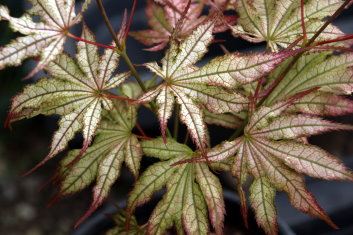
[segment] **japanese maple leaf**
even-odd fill
[[[243,217],[247,218],[246,200],[242,185],[250,174],[255,178],[250,188],[250,201],[255,213],[258,224],[269,234],[277,234],[276,210],[274,205],[275,191],[280,190],[288,194],[289,201],[296,209],[322,219],[332,226],[336,227],[319,206],[311,193],[307,191],[302,174],[328,180],[346,180],[353,181],[353,174],[338,160],[325,151],[315,146],[302,142],[302,138],[332,130],[347,129],[351,130],[353,126],[333,123],[320,118],[303,114],[290,114],[283,112],[294,102],[294,98],[274,104],[270,107],[263,106],[252,114],[247,125],[244,130],[244,135],[232,141],[223,143],[211,150],[208,154],[208,161],[218,161],[233,156],[231,171],[233,175],[238,181],[238,190],[241,200]]]
[[[296,0],[281,1],[279,0],[270,0],[266,1],[258,0],[238,0],[236,3],[236,8],[239,15],[238,24],[232,28],[233,34],[251,42],[267,42],[268,47],[275,51],[279,51],[279,47],[286,48],[297,39],[302,36],[303,32],[301,24],[301,10],[300,1]],[[305,15],[304,20],[308,38],[312,37],[324,23],[322,19],[332,15],[342,4],[342,0],[331,0],[325,1],[309,0],[305,2]],[[322,41],[334,39],[343,36],[343,32],[331,24],[317,37],[317,41]]]
[[[331,52],[322,52],[304,55],[298,60],[265,101],[266,106],[274,104],[275,102],[284,100],[300,92],[316,87],[320,87],[319,91],[304,98],[298,101],[302,103],[300,110],[306,112],[318,115],[334,115],[343,114],[352,109],[351,102],[345,98],[337,95],[348,95],[352,93],[353,89],[353,53],[347,53],[335,55]],[[288,59],[272,72],[269,75],[268,83],[271,84],[285,69],[292,59]],[[309,104],[311,108],[307,108]],[[319,102],[320,98],[323,101]],[[306,102],[306,109],[304,104]],[[318,95],[322,93],[322,96]],[[313,98],[313,102],[310,102]]]
[[[54,133],[50,151],[46,158],[30,171],[31,172],[44,163],[66,148],[68,141],[72,139],[77,131],[82,130],[84,140],[83,147],[80,154],[84,152],[90,144],[100,121],[102,110],[109,110],[113,108],[113,104],[109,97],[108,90],[116,87],[128,77],[130,73],[123,73],[112,76],[112,74],[118,66],[119,56],[114,50],[106,49],[103,55],[99,56],[97,46],[78,41],[77,48],[77,58],[76,60],[66,54],[62,54],[53,62],[48,65],[46,69],[54,78],[44,78],[31,85],[26,86],[23,92],[14,97],[8,117],[8,123],[21,119],[35,116],[39,114],[49,115],[56,114],[62,115],[59,121],[59,129]],[[95,37],[85,25],[83,28],[82,38],[95,42]]]
[[[11,17],[8,8],[4,6],[0,6],[0,20],[8,20],[11,28],[15,31],[27,36],[18,38],[4,47],[0,49],[0,70],[7,66],[17,66],[21,64],[24,59],[31,57],[40,56],[39,64],[36,67],[25,79],[31,77],[51,62],[53,61],[62,53],[68,32],[71,27],[81,21],[82,17],[82,11],[86,10],[90,0],[85,1],[80,13],[76,15],[75,12],[75,0],[29,0],[34,5],[28,12],[19,18]],[[37,14],[40,18],[40,22],[33,21],[32,16]]]
[[[206,53],[207,47],[213,39],[212,34],[214,23],[208,22],[199,27],[179,45],[174,40],[162,61],[162,68],[155,62],[146,64],[146,67],[163,79],[164,82],[140,97],[138,102],[147,102],[151,101],[156,97],[158,112],[163,139],[165,136],[167,121],[171,116],[176,96],[176,101],[180,106],[180,119],[187,127],[192,137],[198,148],[203,149],[206,147],[207,139],[207,134],[206,127],[203,121],[204,116],[200,104],[204,104],[207,109],[214,113],[238,112],[244,108],[248,102],[247,98],[240,94],[234,89],[243,84],[250,83],[262,77],[275,68],[275,66],[289,56],[294,52],[272,53],[258,53],[246,55],[236,53],[216,58],[201,68],[197,68],[194,64]]]
[[[221,185],[218,179],[211,171],[206,163],[196,164],[186,164],[175,166],[170,166],[183,159],[188,159],[193,157],[195,153],[187,146],[179,143],[172,139],[168,139],[168,145],[164,144],[162,138],[158,138],[150,141],[142,141],[142,147],[146,155],[156,157],[163,160],[151,166],[144,172],[136,183],[134,188],[129,195],[127,208],[127,212],[131,215],[135,209],[150,200],[153,194],[166,185],[166,192],[163,198],[157,205],[153,211],[148,223],[147,229],[147,233],[159,235],[164,234],[166,230],[174,225],[180,235],[185,230],[187,234],[199,234],[201,235],[209,233],[209,224],[207,214],[209,213],[211,223],[217,234],[222,234],[224,215],[225,211]]]
[[[151,1],[147,1],[146,14],[148,19],[148,23],[152,29],[139,31],[130,33],[134,38],[150,48],[147,50],[155,51],[163,49],[168,43],[173,34],[174,39],[183,40],[198,26],[206,22],[207,16],[201,16],[204,4],[200,3],[192,3],[189,8],[183,22],[177,30],[176,27],[179,21],[183,18],[182,14],[188,5],[188,0],[170,1],[162,7]],[[228,30],[228,27],[221,22],[219,22],[214,28],[214,32],[220,32]],[[225,16],[224,19],[229,25],[233,25],[236,20],[237,16]],[[176,28],[177,31],[173,33]]]
[[[97,135],[92,146],[88,148],[79,160],[69,167],[66,167],[77,155],[80,150],[71,150],[61,163],[61,173],[60,177],[61,181],[59,191],[51,203],[53,203],[60,198],[80,191],[88,186],[95,181],[95,185],[93,189],[93,201],[89,209],[81,219],[76,223],[75,228],[92,214],[103,202],[108,195],[113,184],[120,175],[122,164],[124,162],[137,179],[139,171],[140,163],[143,153],[139,142],[136,135],[132,133],[137,117],[137,113],[136,106],[130,106],[122,101],[111,102],[112,110],[105,112],[104,118],[99,126],[97,130]]]

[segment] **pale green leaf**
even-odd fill
[[[157,163],[151,166],[144,172],[136,183],[134,188],[129,195],[128,202],[128,207],[127,205],[129,211],[133,211],[137,207],[143,204],[148,201],[155,192],[159,190],[171,179],[175,171],[179,168],[176,166],[170,166],[174,163],[182,159],[184,156],[182,157],[178,157],[171,159],[167,161]]]
[[[315,87],[320,87],[320,91],[325,91],[343,94],[351,94],[353,87],[353,72],[350,68],[353,64],[353,58],[352,54],[330,55],[325,52],[321,53],[316,53],[302,56],[295,64],[293,67],[286,75],[280,83],[265,101],[265,105],[271,105],[278,101],[288,98],[299,92]],[[274,78],[283,71],[289,62],[284,63],[269,76]]]
[[[260,177],[262,178],[255,179],[250,188],[250,195],[251,193],[250,199],[251,205],[254,209],[256,217],[257,223],[264,229],[267,234],[277,234],[278,228],[277,230],[277,226],[276,215],[277,217],[276,209],[274,204],[275,194],[275,189],[266,177]]]
[[[177,171],[171,179],[167,183],[167,192],[162,199],[157,205],[153,211],[148,224],[148,233],[159,235],[162,235],[167,229],[173,225],[175,219],[181,219],[178,215],[183,209],[184,196],[186,192],[186,188],[185,188],[188,178],[188,176],[191,177],[189,174],[191,170],[189,166],[185,164],[178,167]]]
[[[147,156],[156,157],[162,160],[166,160],[171,159],[177,157],[181,155],[190,154],[192,153],[192,151],[188,146],[179,143],[174,140],[175,139],[169,138],[166,139],[167,143],[164,143],[163,139],[161,138],[157,138],[153,140],[148,140],[142,141],[142,147],[144,152]]]
[[[207,211],[206,203],[201,191],[199,185],[193,182],[193,177],[188,175],[188,179],[185,186],[186,189],[184,193],[183,212],[183,223],[186,231],[188,235],[198,234],[200,235],[207,234],[208,230],[208,226]],[[188,173],[192,175],[192,172]]]
[[[221,234],[223,229],[224,216],[225,212],[225,208],[223,196],[222,191],[222,186],[218,178],[213,174],[205,163],[199,163],[195,165],[196,181],[197,181],[206,201],[208,208],[208,214],[209,212],[211,222],[216,231],[216,234]],[[203,202],[203,197],[202,199],[198,199]],[[207,211],[206,208],[202,210]]]

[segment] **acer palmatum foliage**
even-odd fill
[[[0,49],[0,69],[21,64],[25,58],[40,56],[39,63],[27,78],[44,69],[49,76],[24,87],[23,91],[14,97],[5,125],[10,126],[14,121],[39,115],[60,115],[58,130],[54,133],[49,153],[30,173],[67,148],[68,142],[80,131],[83,135],[83,149],[68,151],[51,181],[59,184],[58,192],[51,202],[80,191],[93,183],[93,200],[90,207],[78,222],[77,226],[92,214],[106,199],[112,186],[119,177],[123,162],[128,167],[137,180],[127,199],[126,211],[119,209],[119,214],[113,216],[118,225],[107,234],[163,234],[173,226],[178,234],[207,234],[213,230],[216,234],[223,234],[225,208],[221,183],[213,171],[228,171],[234,176],[241,201],[241,212],[247,227],[247,192],[258,223],[267,234],[278,234],[275,201],[276,191],[285,191],[293,207],[305,213],[320,218],[333,227],[338,228],[325,213],[305,186],[303,175],[329,180],[353,180],[352,172],[331,154],[309,143],[308,137],[334,130],[351,130],[353,126],[325,120],[324,116],[335,116],[353,113],[353,103],[348,96],[353,92],[353,55],[350,47],[353,36],[342,31],[331,23],[352,1],[330,0],[325,1],[275,0],[266,1],[248,0],[227,1],[197,0],[147,0],[146,12],[150,29],[130,32],[131,36],[148,46],[150,51],[165,50],[165,57],[159,62],[149,62],[143,65],[154,77],[144,83],[127,53],[126,42],[137,1],[135,1],[127,23],[126,17],[118,34],[112,28],[101,0],[96,0],[104,21],[112,36],[112,43],[106,45],[96,42],[94,34],[82,21],[84,11],[89,7],[95,7],[90,0],[84,1],[80,11],[75,13],[75,0],[31,0],[33,7],[20,18],[12,17],[7,6],[0,6],[0,19],[9,21],[9,26],[23,35]],[[212,59],[204,66],[197,66],[215,40],[215,34],[226,31],[251,42],[266,42],[266,52],[250,53],[230,52]],[[137,121],[138,109],[143,105],[153,111],[159,120],[161,136],[153,138],[147,136]],[[154,209],[146,225],[139,225],[134,215],[135,209],[150,200],[154,193],[166,188],[163,198]],[[206,127],[211,124],[234,130],[234,134],[215,147],[209,144],[213,134]],[[75,58],[63,51],[67,36],[78,40]],[[160,160],[140,173],[140,161],[144,155]],[[187,134],[183,144],[178,142],[179,119],[186,126]],[[81,38],[69,33],[71,26],[80,23],[82,27]],[[115,73],[122,58],[131,70],[123,73]],[[168,128],[168,121],[175,114],[173,136]],[[126,81],[132,74],[137,82]],[[106,48],[100,56],[98,46]],[[34,20],[33,15],[39,16],[39,21]],[[189,136],[193,142],[188,145]]]

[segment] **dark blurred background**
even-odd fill
[[[20,176],[36,164],[48,153],[52,134],[57,128],[58,117],[49,117],[40,116],[14,123],[12,132],[0,126],[0,234],[15,235],[19,234],[30,235],[53,234],[101,234],[101,230],[113,225],[111,220],[105,221],[104,213],[114,211],[112,204],[108,202],[77,230],[73,231],[73,225],[89,206],[91,198],[91,189],[87,189],[78,194],[60,201],[50,208],[46,208],[47,203],[55,192],[56,188],[52,185],[39,192],[40,187],[47,182],[55,171],[58,163],[63,154],[50,161],[34,173],[24,178]],[[279,193],[277,199],[280,220],[282,225],[282,234],[353,234],[353,184],[345,182],[325,182],[312,179],[308,179],[309,189],[317,196],[320,203],[342,229],[338,231],[334,231],[322,222],[300,213],[291,208],[285,195]],[[42,73],[38,74],[31,80],[24,82],[20,80],[32,69],[36,62],[30,59],[19,67],[11,67],[0,71],[0,123],[4,122],[9,108],[11,97],[22,90],[23,86],[46,74]],[[353,168],[353,133],[341,131],[311,138],[310,142],[318,145],[344,160],[349,166]],[[96,35],[98,42],[108,44],[111,38],[103,22],[94,0],[92,5],[85,14],[85,21]],[[127,46],[129,54],[133,62],[138,65],[147,62],[162,59],[162,52],[146,52],[143,45],[130,38]],[[120,25],[124,8],[130,9],[132,1],[104,0],[106,9],[116,31]],[[133,183],[133,179],[130,173],[125,169],[112,191],[111,200],[119,202],[122,207],[124,200]],[[263,44],[250,44],[240,39],[234,39],[228,32],[217,35],[217,39],[224,39],[226,48],[231,51],[239,50],[245,52],[263,50]],[[258,234],[256,227],[248,233],[242,226],[237,208],[228,208],[228,225],[227,234]],[[140,123],[150,136],[157,136],[159,129],[155,118],[147,110],[141,110]],[[8,6],[12,16],[20,17],[30,5],[22,0],[0,0],[0,4]],[[353,9],[344,12],[335,22],[345,33],[353,33]],[[131,30],[147,29],[144,11],[145,1],[139,0],[135,17]],[[0,47],[19,35],[10,30],[6,21],[0,21]],[[231,131],[211,126],[210,130],[213,134],[212,143],[218,143],[226,135],[230,135]],[[221,177],[226,189],[234,191],[234,181],[228,176],[222,173]],[[208,54],[208,58],[223,54],[218,44],[212,45]],[[69,53],[74,54],[75,50],[75,42],[69,38],[66,49]],[[353,124],[352,115],[336,118],[336,121]],[[74,140],[70,142],[70,148],[81,148],[81,140],[79,136]],[[147,79],[150,75],[143,68],[139,67],[140,73]],[[80,35],[80,27],[76,26],[71,31],[76,35]],[[146,158],[143,162],[143,168],[152,161]],[[127,67],[122,61],[120,71],[126,71]],[[145,221],[148,215],[143,215],[140,219]],[[227,198],[237,198],[233,195]],[[77,1],[79,7],[80,1]]]

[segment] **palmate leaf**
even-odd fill
[[[134,38],[147,46],[152,47],[147,50],[155,51],[163,49],[168,43],[172,35],[179,40],[185,39],[198,26],[206,22],[208,16],[204,15],[201,15],[204,7],[204,3],[195,2],[191,3],[190,7],[187,12],[186,16],[183,20],[183,24],[176,30],[178,23],[182,18],[182,14],[188,4],[188,0],[169,1],[168,4],[164,3],[164,6],[160,6],[150,0],[147,1],[146,14],[148,19],[148,23],[151,29],[138,31],[129,33]],[[225,27],[223,23],[219,22],[214,29],[214,32],[222,32],[228,30],[228,27]],[[236,16],[225,16],[224,19],[229,25],[233,25],[236,20]],[[176,33],[172,31],[177,30]]]
[[[86,153],[76,162],[68,168],[64,167],[77,155],[78,150],[70,151],[67,157],[63,159],[61,173],[62,182],[60,184],[60,189],[57,198],[72,194],[80,191],[96,180],[93,190],[93,201],[89,209],[81,219],[76,223],[76,227],[94,212],[103,202],[108,195],[111,187],[120,174],[122,163],[125,162],[127,166],[135,176],[137,178],[140,165],[140,161],[142,157],[142,150],[137,138],[131,131],[134,128],[137,116],[136,108],[133,106],[129,106],[123,102],[116,101],[112,103],[113,107],[111,111],[107,112],[105,118],[102,122],[97,131],[97,137],[92,146],[88,148]]]
[[[187,146],[176,142],[172,139],[168,139],[168,144],[164,144],[162,138],[158,138],[150,141],[143,141],[142,146],[146,155],[159,158],[163,161],[150,166],[141,176],[129,196],[127,210],[131,215],[137,207],[149,201],[153,194],[166,185],[167,190],[163,198],[153,211],[148,223],[147,229],[149,234],[164,234],[167,229],[175,224],[177,230],[182,234],[184,229],[188,234],[207,234],[209,228],[207,216],[208,211],[212,226],[213,226],[218,234],[222,234],[223,223],[224,219],[224,203],[222,193],[222,188],[218,179],[210,170],[206,163],[196,164],[185,164],[174,166],[171,165],[179,161],[192,158],[195,153]]]
[[[0,6],[0,20],[8,20],[11,28],[15,31],[27,36],[19,37],[15,40],[4,47],[0,49],[0,69],[9,66],[16,66],[21,64],[24,59],[36,56],[40,56],[39,62],[35,69],[30,74],[25,77],[28,78],[32,76],[42,69],[51,62],[55,60],[62,52],[68,31],[72,26],[80,22],[82,18],[82,12],[86,10],[90,1],[86,1],[83,6],[80,13],[76,15],[75,10],[75,0],[29,0],[33,5],[29,12],[19,18],[10,17],[9,10],[4,6]],[[32,15],[39,15],[41,20],[39,23],[32,20]]]
[[[352,68],[353,62],[353,53],[347,53],[339,55],[332,55],[332,53],[326,52],[322,52],[302,56],[295,64],[265,101],[265,105],[270,105],[277,101],[283,100],[290,97],[299,92],[310,89],[314,87],[320,87],[320,92],[336,94],[345,94],[343,95],[351,94],[353,90],[353,72]],[[282,72],[291,59],[288,59],[269,75],[269,83],[275,80]],[[329,99],[326,94],[322,99],[328,101],[328,105],[336,99],[331,95]],[[331,110],[334,115],[336,109],[339,114],[341,112],[339,107],[335,108],[331,105]],[[304,99],[307,101],[314,98],[312,95]],[[347,105],[347,101],[342,103],[343,106]],[[316,107],[320,108],[322,105],[318,104]],[[336,101],[343,99],[337,97]],[[317,96],[317,92],[314,96]],[[317,111],[315,114],[319,114]]]
[[[279,51],[279,47],[286,48],[303,34],[301,23],[301,10],[300,1],[294,0],[283,1],[275,0],[270,0],[266,1],[260,0],[240,0],[236,2],[236,8],[239,15],[238,24],[232,28],[234,36],[239,36],[251,42],[260,42],[265,41],[273,51]],[[306,25],[307,33],[307,37],[311,38],[324,23],[322,19],[332,15],[341,5],[344,2],[340,0],[327,0],[323,1],[309,0],[305,2],[305,14],[304,21]],[[338,28],[330,24],[318,38],[317,41],[321,41],[334,39],[345,35]]]
[[[322,219],[335,228],[333,223],[322,210],[311,193],[307,191],[302,174],[328,180],[348,180],[353,181],[353,174],[338,160],[325,151],[313,145],[302,143],[299,139],[332,130],[352,129],[352,126],[333,123],[320,118],[301,114],[287,114],[283,112],[294,102],[294,98],[277,103],[270,107],[263,106],[253,114],[244,130],[244,136],[238,138],[233,141],[223,143],[215,147],[208,152],[208,161],[219,161],[235,155],[231,171],[234,176],[238,181],[238,190],[241,197],[243,217],[247,216],[246,204],[242,185],[249,174],[255,178],[250,189],[250,198],[251,204],[255,211],[257,221],[268,234],[277,234],[277,229],[276,215],[274,203],[274,193],[276,189],[286,192],[292,205],[299,210]],[[204,158],[197,161],[205,161]]]
[[[248,104],[248,99],[233,89],[240,85],[252,82],[262,77],[274,69],[276,65],[295,52],[291,51],[276,54],[272,53],[243,55],[241,54],[231,54],[215,59],[200,69],[193,65],[207,52],[207,46],[212,42],[212,30],[214,27],[214,22],[208,22],[199,27],[179,45],[175,40],[171,44],[171,48],[167,51],[165,56],[162,61],[162,68],[156,62],[145,64],[149,69],[164,80],[162,84],[144,94],[139,98],[139,102],[147,102],[151,101],[156,97],[158,108],[158,114],[161,125],[162,135],[165,139],[165,131],[167,122],[171,115],[174,102],[180,104],[180,119],[186,126],[198,148],[203,149],[206,147],[207,139],[207,134],[206,127],[203,120],[204,116],[201,105],[202,104],[209,110],[214,113],[239,112]]]
[[[14,97],[8,118],[9,123],[20,119],[32,117],[39,114],[43,114],[47,115],[58,114],[62,116],[59,122],[59,129],[54,135],[50,151],[46,158],[35,167],[29,173],[37,168],[66,148],[68,141],[72,139],[77,131],[82,130],[84,139],[83,147],[80,154],[84,152],[90,144],[101,119],[101,114],[103,110],[109,110],[113,108],[112,101],[106,96],[106,92],[110,89],[116,87],[128,77],[130,73],[123,73],[112,76],[113,71],[118,67],[119,55],[112,50],[108,49],[99,58],[97,46],[80,42],[78,44],[78,60],[73,59],[69,55],[65,54],[60,55],[56,61],[50,63],[46,69],[54,78],[44,78],[33,84],[26,86],[23,92]],[[95,40],[93,35],[85,25],[81,37],[94,42]]]

